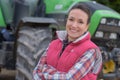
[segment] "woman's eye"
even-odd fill
[[[67,20],[72,21],[74,20],[70,18]]]
[[[83,24],[83,21],[82,21],[77,22]]]

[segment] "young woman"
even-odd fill
[[[96,80],[99,73],[101,69],[102,61],[102,57],[99,49],[90,39],[90,34],[88,30],[89,26],[90,18],[90,13],[88,8],[84,5],[80,4],[76,4],[76,5],[72,7],[72,8],[69,12],[66,24],[66,31],[58,31],[57,33],[58,39],[52,41],[49,46],[44,56],[43,55],[35,68],[33,72],[33,79],[36,80]]]

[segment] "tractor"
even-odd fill
[[[56,39],[56,31],[59,30],[64,30],[67,17],[67,15],[72,6],[78,3],[84,4],[89,7],[89,8],[91,12],[91,22],[89,28],[89,30],[91,34],[91,40],[97,44],[99,46],[102,53],[103,61],[103,66],[99,79],[103,78],[103,79],[107,78],[111,78],[113,80],[120,75],[120,23],[120,14],[112,9],[106,6],[91,0],[39,0],[0,0],[0,71],[2,67],[3,68],[16,70],[16,74],[15,79],[18,80],[32,80],[32,72],[39,59],[46,49],[48,45],[51,40]]]

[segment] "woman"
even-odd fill
[[[87,7],[81,4],[76,4],[78,5],[73,6],[71,10],[69,12],[66,24],[66,31],[58,31],[57,33],[58,39],[52,41],[49,46],[45,54],[47,55],[43,56],[42,56],[38,64],[35,68],[33,72],[33,76],[34,80],[96,80],[97,78],[98,73],[100,72],[102,63],[102,59],[101,54],[99,49],[90,39],[90,34],[88,30],[90,19],[90,13]]]

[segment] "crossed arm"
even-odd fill
[[[82,78],[91,70],[94,65],[96,57],[96,54],[94,49],[92,49],[88,51],[81,57],[80,58],[77,62],[67,73],[63,72],[61,72],[57,70],[53,67],[49,65],[47,65],[46,58],[46,56],[41,57],[41,58],[38,63],[33,72],[33,79],[36,80],[77,80]]]

